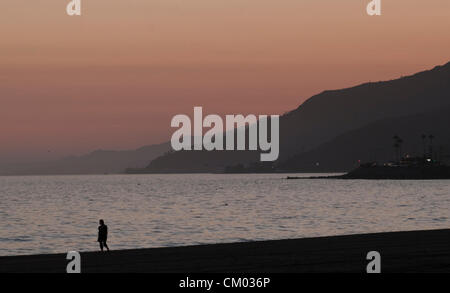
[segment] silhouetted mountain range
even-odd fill
[[[116,151],[98,150],[83,156],[77,156],[67,157],[59,160],[29,164],[18,165],[11,167],[2,167],[0,170],[0,175],[23,175],[46,174],[106,174],[123,173],[127,167],[142,168],[148,165],[151,160],[161,155],[170,150],[170,143],[164,143],[150,146],[145,146],[135,150]]]
[[[435,145],[444,147],[445,152],[450,144],[450,133],[446,129],[450,121],[450,63],[409,76],[389,81],[367,83],[347,89],[325,91],[310,98],[296,109],[280,117],[280,158],[274,165],[278,171],[326,172],[331,171],[347,171],[356,165],[358,160],[365,161],[377,160],[386,161],[393,158],[392,136],[396,134],[401,136],[405,142],[403,148],[404,152],[422,153],[421,133],[436,135]],[[84,156],[70,157],[55,161],[23,165],[0,169],[0,174],[88,174],[121,173],[127,168],[140,168],[142,173],[162,173],[223,172],[227,166],[242,165],[255,165],[259,160],[259,151],[192,151],[170,152],[170,142],[128,151],[96,151]]]
[[[374,148],[379,150],[380,159],[388,159],[392,143],[391,137],[396,134],[405,136],[405,142],[420,144],[420,135],[424,132],[434,133],[444,142],[449,141],[442,120],[434,115],[448,116],[448,111],[432,112],[441,109],[447,109],[450,104],[450,63],[409,76],[387,81],[366,83],[355,87],[339,90],[325,91],[310,98],[296,109],[280,117],[280,157],[277,163],[278,169],[287,169],[291,171],[342,171],[350,169],[357,159],[365,160],[374,156]],[[258,161],[258,152],[235,151],[229,152],[184,151],[184,152],[173,153],[154,159],[144,172],[221,172],[227,166]],[[316,163],[323,167],[318,168]]]

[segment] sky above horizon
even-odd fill
[[[324,90],[348,87],[369,81],[387,80],[429,69],[450,61],[450,0],[382,0],[382,16],[371,17],[366,14],[367,0],[130,0],[124,1],[82,0],[82,17],[66,16],[65,8],[69,0],[2,0],[0,31],[0,164],[81,154],[98,149],[132,149],[169,140],[171,135],[170,120],[176,114],[192,114],[194,106],[203,106],[205,114],[281,114],[297,107],[309,97]]]

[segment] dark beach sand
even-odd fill
[[[374,250],[381,252],[382,272],[450,272],[450,230],[431,230],[426,231],[398,232],[284,240],[191,246],[185,247],[144,249],[113,251],[108,253],[92,252],[81,253],[82,272],[175,272],[180,273],[203,272],[264,272],[268,273],[275,272],[301,273],[306,272],[350,272],[365,273],[367,262],[366,257],[367,252]],[[67,261],[64,254],[0,257],[0,272],[65,272]],[[115,243],[111,243],[112,249]]]

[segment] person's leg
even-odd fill
[[[107,251],[109,251],[109,248],[105,240],[103,244],[105,248],[106,246]]]
[[[103,251],[103,242],[101,241],[99,241],[99,243],[101,251]]]

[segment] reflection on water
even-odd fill
[[[239,175],[199,174],[183,175],[125,175],[0,177],[0,255],[8,255],[65,252],[72,250],[86,251],[97,249],[97,223],[100,218],[104,218],[110,230],[108,241],[112,249],[172,246],[225,242],[306,237],[357,233],[442,228],[449,228],[450,202],[449,192],[450,181],[437,181],[295,180],[284,180],[287,174]]]

